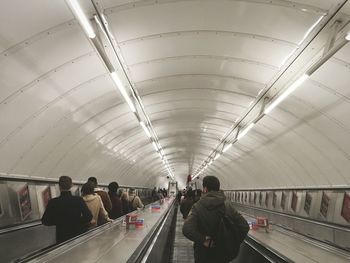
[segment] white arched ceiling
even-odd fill
[[[100,0],[95,2],[103,9],[115,38],[128,75],[138,92],[176,178],[182,185],[189,173],[194,173],[233,125],[249,108],[262,90],[270,87],[274,81],[288,72],[283,72],[303,50],[335,15],[341,17],[343,30],[348,30],[349,2],[338,10],[345,0],[320,0],[286,1],[248,0],[186,1],[176,0],[156,1]],[[3,4],[0,13],[0,170],[0,174],[52,178],[65,174],[84,182],[88,176],[97,176],[104,184],[116,179],[120,184],[152,186],[166,183],[166,170],[138,122],[114,85],[102,61],[64,1],[26,1],[12,0]],[[224,189],[247,188],[350,185],[350,153],[350,91],[348,85],[350,81],[350,45],[345,45],[277,108],[265,117],[241,140],[212,164],[205,173],[219,175]],[[79,1],[90,18],[94,12],[90,1]],[[325,36],[315,44],[315,48],[324,47]],[[282,88],[274,85],[270,91],[272,95]]]

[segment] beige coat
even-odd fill
[[[135,196],[135,193],[129,193],[129,202],[132,202],[132,207],[135,209],[139,208],[143,208],[144,206],[141,200],[138,196]],[[134,200],[133,202],[131,201]]]
[[[105,221],[109,220],[108,214],[103,205],[101,198],[98,194],[91,194],[89,195],[83,196],[83,198],[86,204],[91,212],[93,216],[93,219],[91,225],[90,223],[90,228],[96,227],[97,225],[98,219],[101,218],[105,219]]]

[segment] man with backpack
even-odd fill
[[[245,219],[236,211],[231,202],[227,201],[224,194],[220,189],[220,183],[217,177],[213,176],[207,176],[203,178],[203,194],[200,200],[192,206],[192,210],[185,222],[183,226],[183,233],[186,237],[194,242],[194,254],[196,263],[205,263],[210,262],[223,263],[227,263],[234,259],[238,254],[240,246],[249,231],[249,226]]]

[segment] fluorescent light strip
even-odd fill
[[[231,143],[229,144],[227,144],[223,149],[224,154],[227,150],[231,148],[233,144]]]
[[[146,134],[150,139],[151,137],[151,135],[149,130],[143,121],[141,121],[140,124],[141,126],[144,130]]]
[[[349,41],[350,41],[350,32],[348,32],[345,37],[346,40]]]
[[[214,159],[215,160],[216,160],[222,155],[219,153],[217,153]]]
[[[301,41],[297,44],[300,45],[303,43],[303,42],[308,36],[312,31],[320,22],[323,19],[324,15],[322,15],[308,30],[305,34]]]
[[[238,140],[239,140],[243,137],[253,128],[255,124],[254,123],[250,123],[243,131],[238,134],[237,139]]]
[[[264,110],[264,113],[267,114],[269,113],[280,103],[288,96],[294,91],[309,77],[307,74],[304,74],[300,77],[292,84],[279,96]]]
[[[77,1],[78,0],[66,0],[67,4],[68,4],[75,15],[78,19],[85,32],[88,36],[88,37],[92,39],[96,37],[96,35],[88,19],[85,15],[81,8],[81,7]]]
[[[116,72],[112,72],[111,75],[112,78],[124,98],[132,111],[132,112],[136,112],[136,109],[127,92],[125,89],[125,88],[121,81]]]
[[[156,151],[158,152],[158,149],[157,144],[153,141],[152,140],[152,144]]]

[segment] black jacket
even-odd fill
[[[186,219],[187,218],[190,211],[194,203],[193,199],[191,197],[187,197],[183,200],[182,201],[180,205],[180,210],[182,214],[184,219]]]
[[[49,226],[56,225],[56,239],[57,243],[65,241],[86,231],[88,224],[92,219],[92,215],[90,211],[81,197],[76,196],[72,196],[71,191],[63,191],[59,197],[51,199],[49,202],[42,218],[42,223]]]
[[[195,262],[203,263],[210,262],[225,262],[214,248],[207,248],[203,246],[203,244],[207,236],[213,237],[218,230],[219,225],[221,218],[225,213],[236,222],[239,226],[246,227],[247,223],[243,217],[237,212],[229,201],[225,201],[226,197],[222,191],[212,191],[202,195],[199,201],[193,205],[192,210],[185,222],[183,226],[183,233],[186,237],[194,242],[194,246]]]

